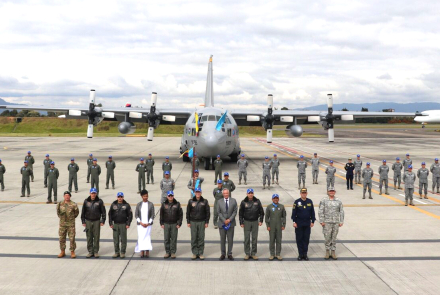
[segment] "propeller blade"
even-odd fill
[[[267,143],[272,143],[272,129],[267,129]]]
[[[130,118],[134,118],[141,119],[142,117],[142,113],[136,112],[129,112],[129,116]]]
[[[341,115],[341,120],[344,121],[350,121],[354,120],[354,116],[352,115]]]
[[[66,117],[66,115],[61,115],[57,117],[60,118],[65,119]]]
[[[328,141],[330,142],[334,142],[334,130],[335,129],[331,128],[329,129],[328,130]]]
[[[115,118],[115,113],[113,112],[102,112],[102,117],[104,118],[111,119]]]
[[[333,106],[333,101],[332,94],[327,94],[327,104],[329,109],[331,108],[332,110]]]
[[[152,92],[151,103],[151,107],[155,107],[156,106],[157,98],[157,94],[156,92]]]
[[[292,122],[294,121],[294,117],[292,116],[281,116],[280,119],[281,122]]]
[[[69,110],[69,113],[68,111],[69,116],[81,116],[81,111],[79,110]]]
[[[308,116],[308,122],[317,122],[321,121],[321,120],[320,116]]]
[[[93,133],[94,129],[93,131],[94,127],[93,124],[88,124],[87,135],[88,138],[93,138]]]
[[[90,98],[89,102],[92,104],[93,103],[94,105],[95,101],[95,90],[93,89],[91,90],[90,91]]]
[[[149,127],[147,137],[148,141],[152,141],[154,136],[154,129],[153,127]]]
[[[267,100],[268,104],[268,108],[270,108],[270,110],[273,106],[273,96],[272,94],[268,94]]]
[[[176,118],[175,116],[167,115],[165,116],[163,116],[162,119],[164,121],[175,122]]]
[[[247,117],[247,121],[252,122],[256,122],[260,121],[260,116],[254,116],[248,115]]]

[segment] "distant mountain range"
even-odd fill
[[[18,105],[20,104],[14,103],[10,103],[6,101],[1,98],[0,99],[0,105],[16,105],[14,104]]]
[[[361,111],[362,108],[368,108],[369,111],[381,111],[384,109],[393,109],[397,112],[410,112],[430,110],[440,110],[440,103],[430,102],[407,103],[405,104],[401,103],[389,102],[381,102],[379,103],[359,103],[361,104],[348,103],[334,104],[333,108],[335,111],[339,111],[345,108],[351,111]],[[312,110],[323,111],[327,110],[327,105],[321,104],[323,105],[318,105],[300,109],[301,110]]]

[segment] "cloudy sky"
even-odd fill
[[[193,107],[203,103],[206,84],[207,63],[210,55],[214,55],[214,93],[216,105],[230,108],[265,107],[268,92],[274,95],[274,105],[296,108],[325,103],[325,94],[334,93],[336,102],[369,102],[392,101],[399,102],[440,101],[440,22],[438,18],[440,1],[376,1],[303,1],[245,1],[233,0],[211,1],[114,1],[50,0],[44,1],[0,0],[0,97],[10,102],[38,105],[85,106],[88,102],[88,91],[93,87],[97,92],[97,101],[107,106],[120,106],[126,103],[148,106],[151,92],[158,92],[158,107],[180,106]]]

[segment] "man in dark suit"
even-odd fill
[[[236,225],[236,221],[235,220],[238,208],[237,203],[235,199],[229,197],[230,193],[228,189],[223,189],[223,199],[218,200],[218,206],[217,211],[219,220],[218,221],[218,226],[220,234],[221,244],[221,253],[220,260],[224,260],[226,255],[226,237],[228,241],[228,260],[234,260],[232,253],[233,245],[234,229]]]
[[[352,160],[350,157],[348,160],[348,163],[346,163],[345,167],[344,167],[346,171],[346,178],[347,190],[351,189],[352,191],[353,189],[353,182],[355,166],[353,162],[352,164]]]

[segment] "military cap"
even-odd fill
[[[196,169],[195,171],[194,169],[194,173],[199,173],[199,170]]]
[[[49,157],[49,154],[44,155],[47,157]]]
[[[277,157],[277,154],[272,155],[275,157]]]
[[[24,163],[28,163],[27,159],[26,161],[25,159]]]
[[[217,182],[217,184],[222,184],[222,180],[220,179],[218,179]]]
[[[196,187],[198,188],[195,188],[195,192],[202,192],[202,191],[200,187]]]
[[[144,158],[140,158],[140,161],[144,161]]]
[[[396,160],[400,160],[400,158],[398,157],[396,157]]]
[[[90,191],[90,193],[97,193],[97,189],[95,188],[91,188]]]
[[[71,157],[71,161],[74,161],[76,159],[72,158]]]
[[[410,156],[409,152],[408,154],[407,152],[406,156]]]
[[[370,162],[367,162],[366,165],[370,165]]]
[[[241,157],[244,157],[246,155],[242,154],[241,153]]]
[[[412,169],[413,168],[411,164],[410,166],[409,164],[408,169]]]
[[[117,195],[117,197],[124,197],[124,196],[123,192],[118,192]]]
[[[252,193],[254,193],[254,190],[252,188],[248,188],[250,189],[247,189],[247,194]]]
[[[169,159],[169,156],[166,156],[165,159]]]
[[[438,161],[440,159],[436,158],[435,157],[435,161]]]
[[[92,155],[94,154],[89,154],[90,157],[94,156]]]
[[[333,163],[333,160],[330,160],[329,163]]]
[[[97,158],[93,158],[93,161],[97,161]]]
[[[229,176],[229,174],[230,173],[226,172],[225,171],[224,176]]]
[[[300,158],[304,158],[304,156],[302,155],[300,155]]]
[[[360,154],[357,154],[357,157],[360,157]]]
[[[330,186],[331,187],[328,187],[327,191],[335,191],[335,188]]]
[[[167,196],[171,196],[170,195],[174,196],[174,192],[170,190],[170,191],[167,192]]]
[[[169,171],[165,171],[164,174],[165,175],[169,175],[171,173]]]
[[[273,194],[272,199],[277,198],[279,198],[279,195],[277,194]]]
[[[50,161],[50,165],[54,165],[55,163],[53,160],[51,163]]]
[[[383,163],[387,162],[385,159],[381,162],[385,162]]]
[[[31,154],[31,151],[26,152],[29,154]]]
[[[108,159],[112,158],[111,154],[108,158],[110,158]]]
[[[422,162],[421,165],[426,165],[426,163],[424,162]]]
[[[265,156],[265,159],[268,159],[268,156]]]
[[[71,196],[71,192],[70,191],[66,191],[62,194],[64,195],[67,194]]]
[[[316,151],[314,154],[315,155],[317,155]]]
[[[307,188],[303,188],[299,191],[302,193],[307,193]]]
[[[217,158],[220,158],[222,156],[218,155],[217,154]]]

